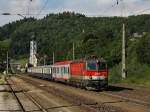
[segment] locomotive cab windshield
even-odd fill
[[[95,61],[87,61],[87,64],[86,69],[89,70],[94,70],[98,71],[107,69],[107,65],[106,62],[102,61],[102,62],[98,60],[97,61],[93,60]]]

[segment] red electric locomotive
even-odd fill
[[[64,82],[70,84],[80,87],[89,88],[99,89],[103,88],[107,88],[108,84],[108,72],[107,65],[105,60],[101,59],[92,58],[92,59],[77,60],[73,61],[68,61],[58,62],[53,65],[52,66],[52,76],[53,80],[58,81]]]

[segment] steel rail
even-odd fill
[[[76,106],[79,106],[84,108],[88,110],[88,111],[97,112],[101,109],[106,108],[114,108],[110,106],[108,106],[102,103],[94,102],[87,103],[85,100],[85,99],[73,100],[73,102],[70,98],[70,101],[68,98],[68,101],[76,104]],[[22,79],[35,86],[45,91],[50,92],[52,91],[50,91],[46,88],[43,86],[38,86],[40,85],[43,84],[30,78],[28,78],[24,76],[16,75],[21,79]],[[63,96],[59,95],[60,97],[65,98],[66,98],[66,95]],[[120,110],[115,112],[121,112],[123,111],[119,108],[118,109]],[[48,110],[51,109],[53,109],[53,106],[52,108],[48,108]],[[36,84],[37,82],[38,84],[38,85]],[[52,94],[54,94],[53,91]],[[57,95],[56,93],[55,95]],[[75,95],[74,97],[76,97]],[[80,100],[80,102],[78,101]]]
[[[13,89],[7,78],[5,76],[5,81],[6,81],[8,85],[11,90],[12,93],[16,99],[20,107],[23,112],[26,112],[21,102]]]
[[[41,105],[30,95],[25,92],[23,88],[18,85],[15,84],[17,87],[21,89],[23,94],[31,101],[38,107],[40,111],[44,112],[48,112],[47,109],[46,109]],[[11,79],[10,79],[13,84],[15,82]]]
[[[102,93],[101,94],[115,98],[118,98],[128,102],[130,102],[141,105],[146,106],[148,106],[149,108],[150,104],[150,103],[140,100],[126,97],[125,96],[117,95],[116,95],[109,93],[104,92]]]
[[[149,108],[150,104],[149,102],[147,102],[137,99],[129,98],[124,96],[111,94],[112,93],[102,92],[100,93],[102,94],[110,97],[117,98],[123,100],[127,102],[129,102],[137,104],[144,106],[148,106]],[[31,79],[29,79],[23,76],[18,76],[21,78],[29,80],[33,80]],[[95,93],[94,90],[93,93]],[[106,102],[105,102],[103,103],[108,103]]]

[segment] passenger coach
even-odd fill
[[[50,79],[51,81],[52,77],[52,73],[51,66],[40,66],[36,67],[32,67],[28,68],[28,73],[33,76],[36,77],[41,78]]]

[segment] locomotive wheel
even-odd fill
[[[94,89],[94,88],[86,86],[86,88],[85,86],[86,90],[88,90],[89,91]]]

